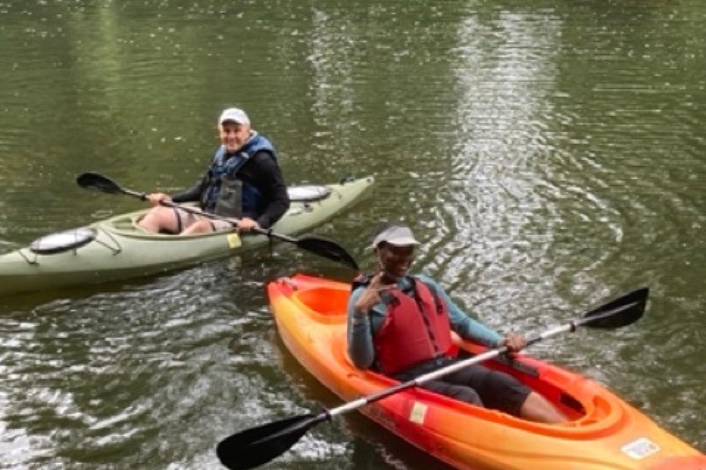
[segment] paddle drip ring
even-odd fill
[[[93,241],[96,237],[96,230],[88,227],[82,227],[52,234],[42,237],[32,242],[29,247],[30,251],[36,254],[44,254],[42,255],[56,254],[71,250],[75,250]]]

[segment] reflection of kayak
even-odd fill
[[[487,361],[486,365],[509,372],[551,400],[572,418],[568,424],[548,425],[528,422],[499,412],[470,406],[420,389],[402,391],[359,409],[367,416],[424,451],[457,468],[467,470],[529,470],[706,470],[706,456],[662,429],[644,415],[592,380],[521,354],[515,360]],[[281,278],[268,284],[269,301],[283,342],[303,366],[327,387],[345,401],[352,401],[392,386],[394,382],[377,374],[357,370],[347,358],[345,308],[350,285],[301,275],[290,278]],[[463,343],[463,347],[475,352],[482,350],[479,346]]]
[[[198,235],[179,236],[148,233],[135,226],[135,222],[147,209],[117,216],[77,229],[46,236],[25,247],[0,256],[0,295],[125,279],[192,265],[203,261],[227,256],[267,244],[268,237],[261,235],[239,235],[233,232],[220,232]],[[289,211],[271,229],[278,234],[291,235],[302,233],[334,216],[370,194],[374,180],[372,176],[323,186],[308,186],[289,188],[293,200]]]

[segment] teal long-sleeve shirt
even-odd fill
[[[381,302],[374,306],[367,316],[355,310],[353,306],[366,287],[359,287],[352,292],[348,302],[347,311],[347,326],[348,354],[356,367],[364,369],[370,368],[375,360],[373,337],[376,331],[380,328],[387,313],[385,305]],[[458,334],[461,338],[471,340],[492,347],[498,345],[502,339],[501,335],[470,316],[458,307],[439,284],[427,276],[423,275],[415,276],[436,292],[439,297],[448,306],[451,329]],[[410,288],[412,281],[408,276],[398,282],[397,287],[402,290]]]

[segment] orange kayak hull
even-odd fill
[[[549,425],[530,422],[496,411],[472,406],[417,388],[405,390],[360,408],[361,412],[396,435],[457,469],[468,470],[706,470],[706,456],[660,427],[646,416],[594,381],[572,372],[530,357],[524,353],[511,360],[490,360],[484,365],[508,372],[545,396],[571,417],[571,422],[560,425]],[[283,342],[298,361],[319,381],[346,402],[375,393],[395,385],[395,381],[375,373],[357,369],[348,358],[346,350],[346,304],[350,288],[348,284],[302,275],[280,278],[268,284],[267,289],[271,310]],[[480,346],[461,341],[458,346],[474,353],[482,351]]]

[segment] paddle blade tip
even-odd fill
[[[258,445],[251,447],[244,443],[242,433],[232,435],[218,443],[216,450],[217,457],[224,466],[231,470],[246,470],[254,468],[264,464],[276,458],[279,454],[275,450],[266,448],[258,448]]]
[[[633,291],[603,305],[586,314],[583,318],[581,323],[594,328],[617,328],[629,325],[637,321],[643,316],[649,295],[649,287],[642,287]]]
[[[327,239],[313,236],[305,236],[295,242],[299,248],[340,263],[351,268],[356,271],[360,270],[356,261],[342,246],[335,242]]]
[[[328,415],[323,413],[318,415],[307,414],[270,423],[233,434],[220,442],[216,448],[216,453],[222,464],[231,470],[248,470],[264,464],[274,459],[287,451],[313,426],[326,419]]]
[[[98,173],[91,172],[87,172],[78,176],[76,180],[77,184],[82,188],[96,190],[111,194],[117,194],[126,193],[127,191],[122,189],[114,181],[107,177]]]
[[[95,176],[94,174],[89,172],[90,173],[83,173],[76,177],[76,183],[80,186],[84,188],[88,188],[91,187],[91,183],[95,180]]]

